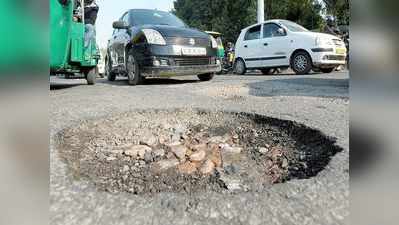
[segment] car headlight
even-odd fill
[[[315,41],[315,45],[318,46],[329,46],[333,45],[333,44],[332,40],[324,38],[318,37],[317,37]]]
[[[212,44],[212,48],[218,48],[218,44],[215,38],[211,36],[210,36]]]
[[[164,38],[158,31],[151,29],[143,29],[142,31],[146,37],[148,45],[149,44],[162,45],[166,45],[166,42]]]

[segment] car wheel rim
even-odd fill
[[[133,80],[135,77],[135,61],[133,57],[134,56],[129,56],[128,61],[128,75],[130,80]]]
[[[306,70],[307,66],[308,66],[308,62],[306,57],[303,55],[297,55],[299,56],[295,57],[294,63],[295,67],[298,71],[302,71]]]

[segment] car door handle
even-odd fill
[[[248,48],[248,45],[244,45],[245,48]]]
[[[264,43],[264,46],[268,46],[268,43]]]

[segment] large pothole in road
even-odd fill
[[[259,115],[242,113],[208,112],[193,110],[154,110],[150,111],[136,111],[94,121],[86,121],[75,127],[62,131],[59,136],[59,147],[61,155],[69,166],[76,179],[89,179],[101,190],[112,192],[128,192],[136,194],[147,194],[165,192],[190,193],[204,191],[229,192],[261,191],[277,183],[281,183],[293,179],[306,179],[314,176],[324,169],[334,155],[341,150],[332,139],[325,136],[320,132],[294,122],[280,120]]]

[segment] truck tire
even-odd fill
[[[85,75],[88,85],[95,85],[97,76],[98,76],[98,69],[99,68],[95,67],[91,69],[86,72],[85,71]]]
[[[142,84],[144,81],[144,77],[141,76],[141,71],[136,59],[134,56],[133,51],[130,49],[128,52],[127,57],[126,68],[128,80],[129,85],[132,85],[133,86]]]
[[[213,79],[214,75],[214,73],[207,73],[209,74],[204,74],[198,75],[198,78],[202,81],[209,81]]]

